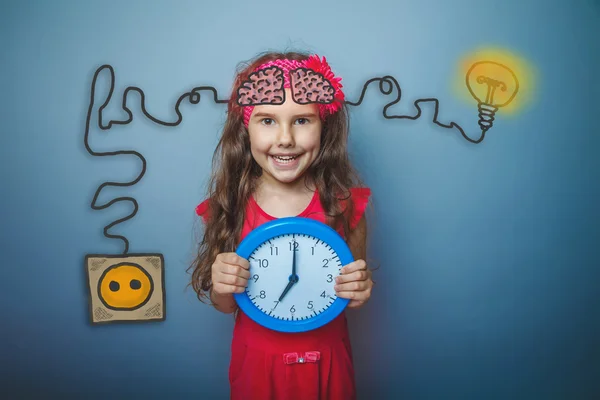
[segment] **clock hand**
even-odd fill
[[[293,250],[293,254],[292,271],[292,276],[297,277],[296,274],[296,253],[295,246],[294,246]]]
[[[279,298],[280,303],[291,288],[296,282],[296,280],[290,279],[288,284],[282,293]]]
[[[294,284],[298,282],[298,277],[296,273],[296,253],[295,246],[293,246],[293,250],[292,251],[293,255],[292,266],[292,274],[290,275],[288,284],[279,298],[279,301],[282,301],[285,296],[289,291]]]

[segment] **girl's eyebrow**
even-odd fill
[[[305,113],[294,115],[293,114],[292,118],[299,118],[301,117],[308,118],[310,117],[315,118],[318,116],[314,113],[310,112],[309,113]],[[275,119],[277,117],[273,114],[262,112],[258,112],[252,117],[264,117],[271,118]]]
[[[264,117],[273,118],[276,117],[272,114],[267,113],[263,112],[259,112],[255,114],[254,113],[254,117]]]
[[[316,118],[317,116],[317,114],[310,112],[308,113],[306,113],[295,115],[294,118],[304,117],[305,118]]]

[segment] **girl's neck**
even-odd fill
[[[292,184],[283,184],[278,181],[273,182],[260,179],[253,196],[254,200],[260,209],[270,216],[277,218],[300,215],[310,204],[315,195],[315,186],[305,179],[300,179]]]
[[[295,195],[313,193],[316,187],[310,178],[306,176],[292,183],[284,183],[271,179],[265,179],[263,175],[259,180],[256,190],[256,194],[259,197],[263,195],[276,194],[282,196]]]

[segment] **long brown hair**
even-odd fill
[[[207,294],[212,287],[211,274],[212,264],[219,253],[235,251],[239,241],[244,221],[246,204],[255,189],[262,170],[252,157],[248,132],[243,123],[242,108],[235,102],[237,89],[257,67],[267,62],[278,59],[304,60],[310,55],[299,52],[267,52],[259,55],[252,60],[239,64],[228,105],[228,113],[222,134],[212,160],[212,172],[207,189],[208,207],[207,212],[209,216],[205,224],[204,233],[199,245],[198,253],[188,270],[192,270],[191,284],[200,301],[204,298],[210,298]],[[344,201],[346,205],[342,211],[341,201],[350,199],[349,188],[361,185],[360,178],[350,162],[347,147],[349,126],[346,104],[338,112],[325,118],[322,125],[321,145],[319,153],[307,172],[318,192],[328,226],[341,227],[347,238],[350,231],[349,218],[353,211],[353,201]]]

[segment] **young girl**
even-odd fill
[[[213,161],[213,171],[206,200],[197,206],[196,211],[203,218],[205,228],[198,255],[191,267],[193,271],[191,283],[199,298],[208,297],[216,309],[224,313],[236,313],[229,376],[232,399],[303,399],[349,400],[356,397],[352,354],[345,313],[321,328],[302,333],[285,333],[269,330],[254,322],[238,309],[232,293],[243,293],[249,278],[249,261],[236,255],[236,247],[249,232],[265,222],[281,217],[296,216],[316,219],[336,229],[346,240],[356,260],[342,268],[336,287],[337,296],[350,299],[348,308],[359,308],[369,299],[373,283],[366,262],[366,222],[364,214],[370,195],[370,189],[360,185],[347,153],[348,122],[340,78],[335,76],[324,58],[295,53],[266,53],[248,64],[238,73],[228,105],[228,116]]]

